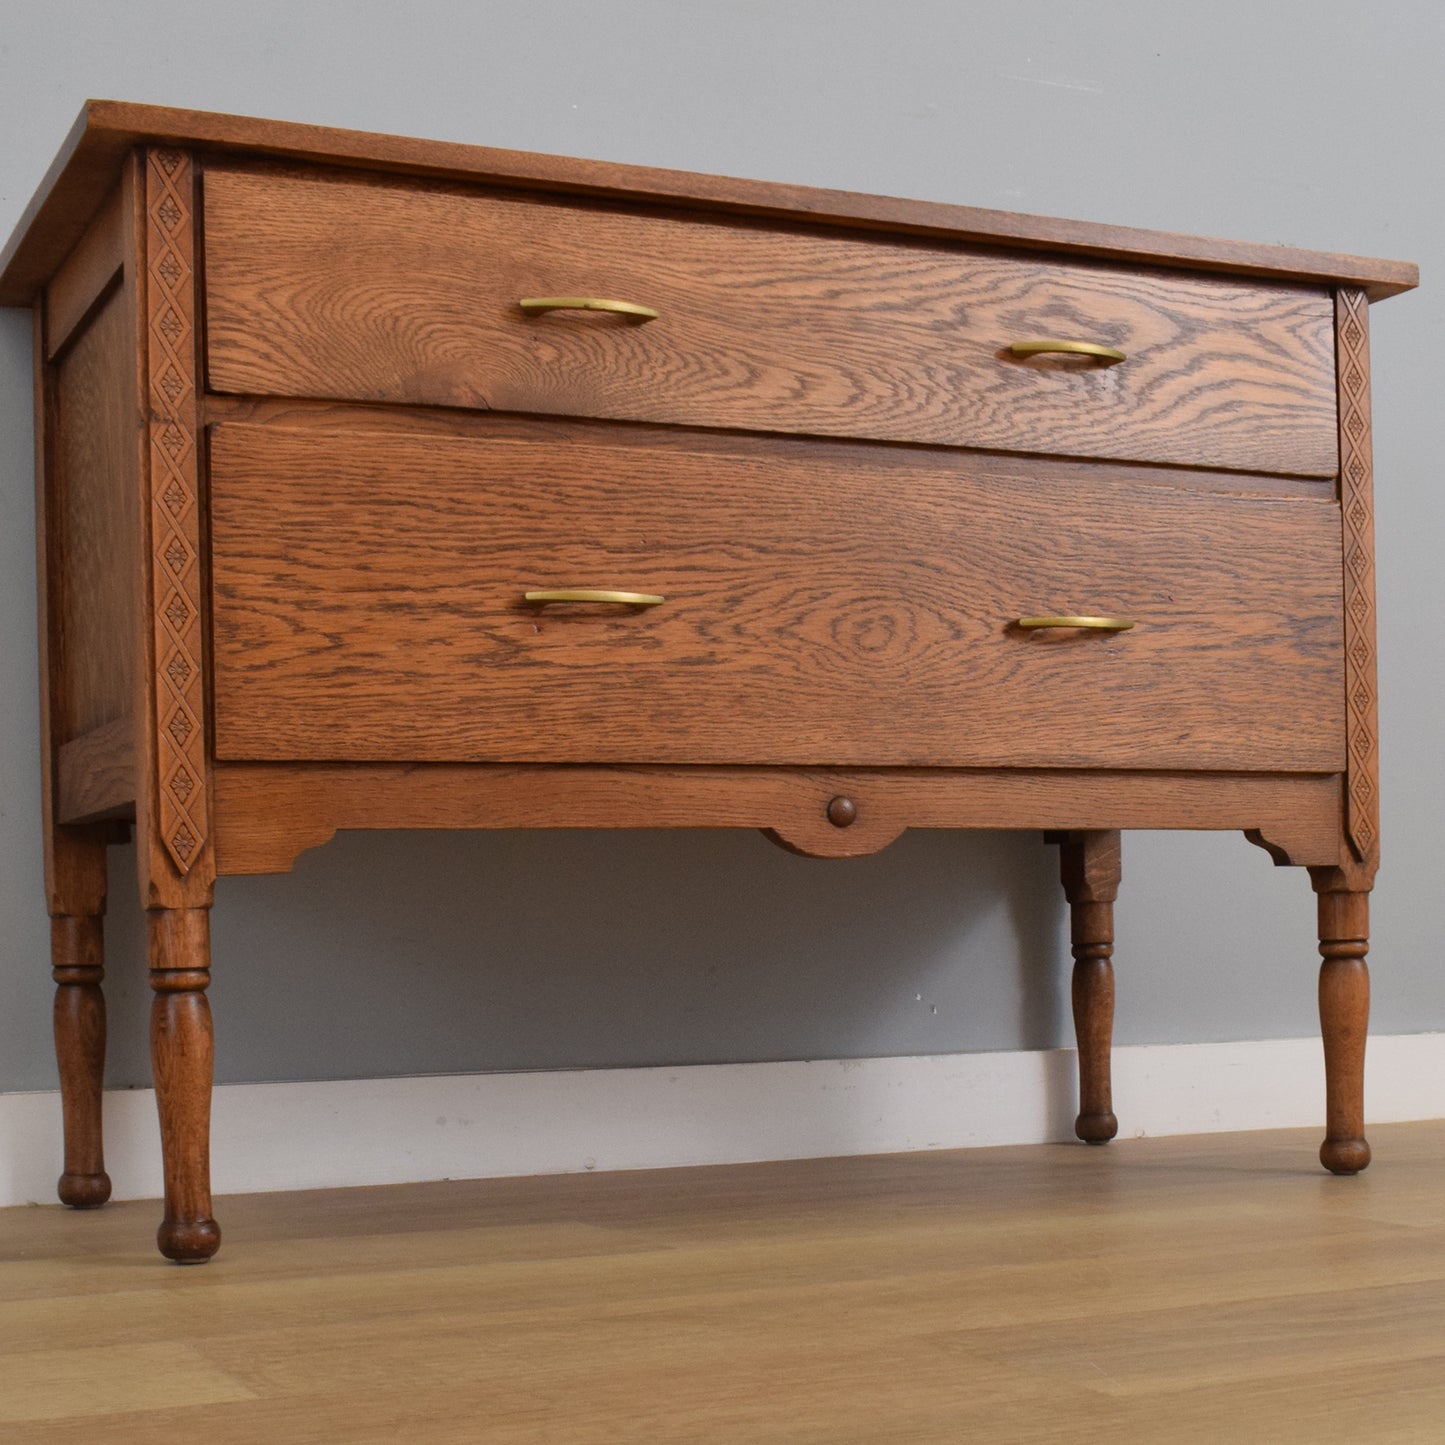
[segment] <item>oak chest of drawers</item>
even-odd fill
[[[5,255],[0,300],[35,310],[47,864],[67,1149],[61,1199],[101,1204],[102,928],[106,846],[134,826],[150,932],[154,1062],[166,1163],[165,1255],[195,1261],[215,1252],[207,1160],[211,1048],[207,915],[217,874],[280,871],[342,827],[751,826],[814,856],[867,854],[911,827],[1039,828],[1058,844],[1073,923],[1083,1139],[1113,1135],[1108,1063],[1119,829],[1233,828],[1310,874],[1319,897],[1330,1170],[1363,1169],[1366,904],[1378,853],[1367,303],[1415,284],[1406,265],[109,103],[91,103]]]

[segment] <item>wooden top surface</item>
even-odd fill
[[[1295,281],[1362,285],[1373,301],[1417,286],[1419,270],[1410,263],[1189,236],[948,205],[623,165],[114,101],[89,101],[0,256],[0,305],[27,305],[74,244],[115,181],[122,157],[137,143],[162,143],[477,182],[791,219],[970,242],[979,242]]]

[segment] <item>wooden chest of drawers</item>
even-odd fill
[[[35,309],[47,856],[67,1151],[60,1197],[80,1207],[108,1197],[100,1140],[105,845],[134,825],[149,921],[154,1061],[166,1162],[165,1255],[198,1261],[217,1248],[207,1168],[210,1052],[208,911],[217,874],[280,871],[342,827],[758,826],[789,848],[826,857],[874,852],[909,827],[1040,828],[1058,843],[1072,911],[1083,1139],[1115,1132],[1107,1074],[1120,828],[1239,828],[1280,862],[1307,866],[1319,896],[1329,1169],[1352,1173],[1369,1162],[1362,1117],[1367,899],[1378,851],[1366,303],[1414,285],[1411,266],[133,106],[92,103],[4,255],[0,301]]]

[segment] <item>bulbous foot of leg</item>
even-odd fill
[[[1104,1144],[1116,1136],[1118,1129],[1117,1117],[1111,1112],[1104,1113],[1082,1113],[1078,1115],[1075,1125],[1075,1131],[1078,1138],[1087,1143],[1094,1144]]]
[[[210,1259],[220,1247],[222,1233],[214,1219],[207,1218],[196,1220],[164,1220],[157,1231],[157,1247],[165,1258],[181,1264],[203,1263]]]
[[[1338,1175],[1349,1175],[1359,1173],[1367,1167],[1371,1159],[1371,1149],[1364,1137],[1355,1139],[1333,1140],[1327,1139],[1320,1147],[1319,1156],[1322,1164],[1329,1171]]]
[[[79,1173],[67,1171],[60,1176],[57,1187],[58,1197],[63,1204],[76,1209],[93,1209],[104,1205],[110,1197],[112,1188],[111,1181],[107,1173]]]

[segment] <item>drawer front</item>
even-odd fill
[[[796,448],[699,450],[643,445],[575,427],[563,446],[534,440],[303,429],[237,422],[216,427],[211,442],[215,744],[220,759],[1201,768],[1335,772],[1344,765],[1339,512],[1329,501],[1237,497],[1077,473],[1068,486],[947,455],[836,446],[811,463]],[[1056,613],[1119,614],[1138,624],[1124,633],[1028,632],[1011,625],[1019,616]],[[656,607],[525,603],[528,589],[617,589],[665,596]]]
[[[1337,470],[1331,301],[1323,291],[934,244],[612,209],[516,195],[213,169],[205,177],[208,384],[220,392],[384,401],[912,442],[1327,477]],[[646,305],[660,314],[650,321],[572,310],[527,316],[521,298],[582,295]],[[1082,356],[1013,356],[1011,344],[1038,338],[1088,341],[1124,350],[1128,360],[1108,367]]]

